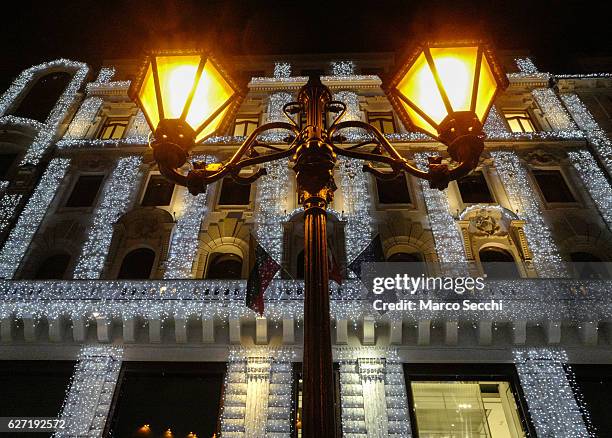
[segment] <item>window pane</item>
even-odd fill
[[[424,438],[438,438],[442,437],[453,438],[497,438],[520,437],[525,436],[518,413],[516,402],[507,382],[434,382],[412,382],[411,387],[419,437]]]
[[[494,202],[493,198],[488,187],[486,180],[482,172],[472,172],[472,173],[464,177],[457,181],[462,200],[465,203],[490,203]]]
[[[234,254],[217,253],[211,255],[211,261],[209,264],[207,278],[212,279],[238,279],[242,278],[242,268],[243,262],[242,258]]]
[[[66,207],[85,207],[92,206],[99,190],[104,177],[103,175],[81,175],[76,183],[66,204]]]
[[[7,174],[9,170],[14,162],[17,156],[17,154],[0,154],[0,179],[4,178]]]
[[[384,204],[407,204],[411,203],[410,193],[409,192],[406,178],[403,174],[391,180],[385,180],[377,179],[376,181],[379,203]]]
[[[66,88],[72,77],[69,73],[63,72],[55,72],[41,77],[32,87],[27,93],[16,109],[12,113],[13,115],[36,120],[42,122],[46,120],[51,111]]]
[[[527,111],[505,111],[504,115],[512,132],[534,132],[535,128]]]
[[[42,361],[0,361],[0,385],[2,392],[0,399],[0,412],[2,416],[15,417],[58,417],[74,370],[74,362],[62,361]],[[21,438],[46,438],[52,436],[52,433],[25,432],[12,435]],[[0,435],[8,437],[12,434],[7,433]]]
[[[488,247],[480,251],[479,254],[480,261],[484,272],[489,279],[511,279],[520,278],[520,276],[514,257],[507,251],[500,248]]]
[[[552,203],[558,202],[562,203],[569,202],[576,202],[576,201],[565,181],[563,176],[559,170],[539,170],[533,170],[533,174],[542,193],[546,201]]]
[[[175,185],[170,181],[161,175],[152,175],[149,180],[145,194],[141,203],[142,206],[165,206],[170,205]]]
[[[219,205],[248,205],[250,200],[250,185],[239,184],[230,178],[225,178],[222,182],[221,192],[219,199]]]
[[[69,254],[56,254],[45,259],[39,267],[35,275],[35,279],[63,279],[69,264],[71,258]]]
[[[237,117],[235,121],[234,132],[234,136],[247,136],[251,134],[255,130],[259,124],[259,118],[256,114],[251,116],[241,116]]]
[[[100,131],[99,136],[100,139],[121,139],[126,131],[129,120],[125,118],[120,118],[110,117],[106,119],[106,120]]]
[[[368,122],[373,125],[383,133],[386,134],[395,133],[395,127],[393,118],[393,114],[390,112],[368,112]]]
[[[124,258],[117,279],[149,279],[151,274],[155,257],[155,253],[153,250],[146,248],[139,248],[128,253]]]
[[[111,437],[171,437],[175,438],[193,436],[188,434],[192,432],[196,437],[211,438],[217,431],[223,384],[223,364],[198,363],[194,364],[137,363],[126,366],[111,428]],[[171,429],[172,434],[166,434],[167,429]]]

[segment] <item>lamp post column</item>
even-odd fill
[[[336,156],[328,142],[327,135],[323,121],[323,113],[325,106],[331,99],[331,94],[328,88],[322,85],[319,78],[311,77],[297,97],[307,118],[307,134],[294,157],[300,203],[304,206],[304,257],[305,269],[303,379],[302,431],[305,438],[333,438],[336,432],[335,421],[333,364],[331,342],[328,259],[326,226],[327,222],[327,205],[332,199],[336,188],[333,178],[333,170],[336,160]]]

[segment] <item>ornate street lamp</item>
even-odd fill
[[[333,175],[338,155],[385,164],[391,168],[391,172],[382,172],[365,163],[364,169],[379,178],[394,178],[404,171],[429,181],[432,187],[444,189],[450,181],[464,176],[476,167],[484,146],[482,126],[497,92],[507,86],[507,81],[489,48],[480,42],[455,45],[426,45],[419,48],[387,88],[387,93],[404,123],[423,132],[446,145],[451,159],[457,163],[453,168],[442,162],[440,157],[430,158],[427,171],[418,169],[402,157],[378,129],[363,121],[341,121],[348,107],[343,102],[333,101],[331,91],[316,77],[311,77],[298,93],[297,100],[282,107],[288,121],[267,123],[257,128],[226,162],[208,164],[194,160],[186,174],[180,170],[187,162],[189,152],[198,142],[220,130],[239,94],[229,77],[216,61],[199,53],[155,54],[149,57],[138,80],[133,83],[131,94],[142,110],[153,132],[152,148],[161,172],[175,183],[186,186],[193,195],[206,191],[206,186],[228,176],[240,183],[251,183],[266,172],[262,166],[248,178],[239,176],[240,169],[291,156],[297,179],[299,201],[304,207],[305,240],[304,245],[305,278],[303,380],[303,437],[335,437],[335,421],[327,259],[326,210],[336,188]],[[287,130],[286,149],[262,142],[261,134],[272,129]],[[367,132],[366,139],[357,145],[346,146],[340,130],[359,127]],[[326,128],[323,117],[324,112],[337,114],[335,121]],[[300,128],[291,117],[300,113],[306,116],[306,124]],[[364,148],[375,144],[374,152],[366,152]]]

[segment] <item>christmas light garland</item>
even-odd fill
[[[332,76],[345,76],[345,77],[354,75],[355,67],[356,67],[354,62],[349,60],[342,61],[335,61],[331,62],[331,68]]]
[[[290,63],[284,62],[276,62],[275,61],[273,74],[274,78],[288,78],[291,76],[292,68]]]
[[[65,158],[54,158],[49,164],[38,185],[23,210],[15,226],[9,235],[0,252],[0,278],[12,278],[16,272],[28,248],[46,213],[69,166],[70,160]]]
[[[577,130],[577,126],[572,120],[569,114],[564,107],[554,90],[550,88],[532,89],[532,94],[554,131],[572,131]]]
[[[465,252],[463,240],[460,231],[450,210],[447,192],[429,188],[429,182],[425,180],[420,180],[421,187],[434,240],[437,254],[439,262],[447,267],[462,270],[467,269]],[[422,170],[426,171],[429,153],[415,153],[415,161],[418,167]]]
[[[537,193],[530,182],[527,171],[514,151],[492,151],[491,155],[495,162],[495,166],[507,193],[510,203],[519,216],[526,221],[524,229],[531,250],[533,254],[535,267],[541,277],[566,277],[568,273],[550,229],[544,220]]]
[[[581,438],[593,436],[589,433],[563,367],[568,360],[565,352],[561,350],[539,349],[531,349],[527,350],[515,350],[513,354],[522,388],[526,398],[531,416],[538,436],[557,438]]]
[[[100,202],[94,213],[91,227],[87,239],[84,244],[74,272],[74,279],[98,279],[102,274],[107,254],[112,240],[114,225],[119,218],[125,213],[133,196],[138,189],[138,180],[143,176],[139,169],[142,162],[142,156],[129,156],[118,159],[116,166],[105,185]]]
[[[608,180],[592,155],[589,151],[584,149],[576,151],[569,151],[568,156],[575,169],[583,182],[601,215],[610,230],[612,230],[612,188]]]
[[[83,83],[89,71],[89,67],[86,64],[65,59],[59,59],[53,61],[40,64],[23,71],[15,80],[9,88],[0,98],[0,116],[4,116],[27,89],[34,84],[43,75],[46,70],[61,69],[71,70],[75,72],[69,83],[46,119],[43,127],[41,127],[21,162],[21,165],[36,165],[51,144],[58,127],[66,116],[70,108],[74,104],[77,92]]]
[[[89,97],[84,100],[68,128],[64,137],[64,139],[80,139],[85,137],[92,126],[93,122],[99,111],[103,103],[103,99],[99,97]]]
[[[170,241],[167,265],[164,274],[165,279],[191,278],[193,264],[198,253],[199,235],[202,220],[209,210],[206,205],[208,191],[194,196],[185,189],[183,201],[183,210],[174,227]],[[213,162],[215,157],[200,156],[192,158],[206,162]]]
[[[10,222],[15,213],[15,211],[21,200],[23,195],[14,193],[9,194],[5,192],[0,199],[0,232],[3,232]]]
[[[599,125],[577,94],[562,94],[561,98],[577,125],[585,132],[588,139],[597,155],[606,168],[609,174],[612,175],[612,142],[607,134]]]
[[[89,437],[102,437],[109,411],[112,403],[113,395],[119,376],[123,353],[122,348],[114,346],[86,346],[81,349],[78,360],[59,419],[65,421],[65,426],[54,434],[54,438]]]

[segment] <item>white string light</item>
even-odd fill
[[[103,103],[103,99],[99,97],[89,97],[84,100],[75,116],[70,124],[66,133],[63,139],[78,139],[86,137],[89,130]]]
[[[0,98],[0,116],[5,115],[26,90],[33,85],[46,70],[61,69],[71,70],[75,72],[71,80],[53,108],[30,146],[22,160],[21,165],[36,165],[51,144],[58,126],[66,116],[70,108],[74,104],[77,92],[83,83],[89,70],[87,64],[63,59],[44,63],[31,67],[20,74],[5,93]]]
[[[183,197],[183,210],[181,215],[177,221],[172,233],[168,255],[167,267],[164,273],[164,279],[191,278],[193,264],[198,251],[199,238],[199,234],[203,217],[207,214],[208,210],[206,205],[208,190],[195,196],[185,190]],[[212,162],[214,157],[201,156],[192,158],[206,162]]]
[[[52,201],[56,194],[58,188],[66,173],[70,160],[65,158],[54,158],[49,164],[37,187],[24,208],[15,226],[9,235],[0,252],[0,278],[12,278],[16,272],[23,258]]]
[[[0,200],[0,232],[3,232],[10,222],[15,213],[15,211],[23,195],[15,193],[5,193]]]
[[[274,70],[273,74],[274,78],[287,78],[291,77],[292,67],[291,69],[291,64],[286,62],[275,62],[274,66]]]
[[[447,191],[441,191],[437,189],[433,189],[429,187],[429,182],[425,180],[420,180],[422,190],[427,210],[428,217],[434,239],[438,260],[449,268],[453,266],[463,270],[462,266],[467,267],[463,240],[458,227],[450,210]],[[427,166],[429,153],[417,153],[415,156],[415,161],[418,167],[422,170],[427,170]]]
[[[556,94],[553,89],[548,88],[532,89],[532,95],[542,110],[545,117],[555,131],[572,131],[578,129],[561,102],[559,98]]]
[[[83,246],[74,274],[75,279],[98,279],[102,274],[107,254],[112,240],[114,224],[127,209],[130,202],[138,187],[138,181],[142,175],[139,169],[142,162],[142,156],[130,156],[119,159],[104,188],[99,206],[95,210],[91,227],[86,241]]]
[[[343,61],[335,61],[331,62],[331,71],[333,76],[350,76],[354,75],[355,67],[356,67],[354,62],[349,60],[345,60]]]
[[[544,220],[540,204],[537,200],[538,196],[529,179],[527,171],[514,151],[492,151],[491,155],[495,162],[495,166],[504,186],[513,209],[526,221],[524,229],[531,250],[533,254],[535,267],[541,277],[568,277],[567,269],[562,260],[550,229]]]
[[[122,348],[113,346],[85,346],[80,351],[78,360],[60,416],[65,423],[64,427],[55,433],[54,437],[59,438],[82,437],[102,437],[103,432],[111,404],[114,390],[118,380],[123,352]]]
[[[612,188],[606,177],[591,154],[588,150],[568,151],[568,156],[574,167],[585,185],[599,212],[611,231],[612,229]]]
[[[566,352],[546,349],[532,349],[528,350],[515,350],[513,353],[522,388],[525,395],[531,416],[538,436],[557,438],[579,438],[590,437],[582,415],[571,388],[563,366],[568,360]]]

